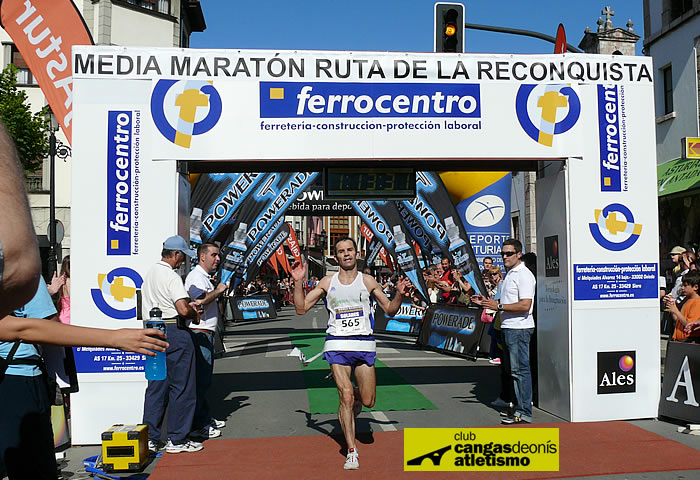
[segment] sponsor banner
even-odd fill
[[[146,356],[141,354],[126,352],[112,348],[100,347],[74,347],[73,350],[76,369],[77,373],[114,373],[137,372],[144,372]]]
[[[273,160],[373,158],[482,158],[523,158],[563,158],[582,155],[584,148],[582,131],[580,89],[594,82],[617,85],[651,85],[652,78],[649,58],[604,58],[594,55],[531,56],[475,55],[450,57],[419,53],[184,50],[103,46],[91,49],[79,47],[74,50],[74,79],[103,78],[154,81],[150,102],[153,124],[153,156],[157,159],[205,160]],[[249,140],[231,145],[232,135]]]
[[[428,255],[431,255],[435,247],[434,247],[428,234],[419,222],[411,213],[403,201],[395,201],[396,207],[403,221],[403,224],[405,228],[416,242],[420,249]]]
[[[574,300],[604,300],[627,299],[658,298],[658,263],[626,263],[624,264],[574,264]]]
[[[268,319],[273,319],[277,318],[274,302],[270,294],[261,294],[263,295],[245,296],[235,296],[230,298],[230,304],[233,315],[234,321],[243,320]]]
[[[492,257],[494,265],[504,268],[500,251],[502,243],[511,236],[511,206],[510,202],[511,184],[511,176],[509,172],[497,180],[484,184],[484,180],[489,181],[491,176],[470,175],[463,172],[464,181],[469,185],[469,190],[479,190],[472,195],[457,203],[456,207],[463,225],[468,234],[478,265],[482,265],[484,257]]]
[[[472,357],[476,356],[482,330],[486,324],[480,321],[481,313],[481,308],[459,306],[444,304],[433,304],[427,310],[419,333],[418,344],[422,346]]]
[[[610,351],[608,352],[597,352],[597,394],[631,393],[636,391],[636,351]]]
[[[193,243],[211,242],[224,240],[228,233],[224,229],[227,225],[232,226],[232,221],[236,212],[254,190],[259,182],[266,176],[262,173],[225,173],[221,174],[201,174],[193,190],[191,201],[192,211],[190,236]]]
[[[406,241],[405,234],[402,229],[400,216],[393,202],[381,201],[367,201],[351,202],[355,210],[375,236],[382,244],[389,257],[393,259],[395,264],[398,264],[402,271],[406,275],[426,301],[430,301],[422,274],[419,270],[419,263],[414,250]],[[391,265],[383,255],[382,257],[387,265]]]
[[[625,97],[624,86],[610,85],[597,85],[598,101],[600,160],[600,188],[602,192],[619,192],[628,190],[628,164]]]
[[[141,112],[137,111],[108,111],[107,148],[107,199],[106,252],[108,256],[117,255],[124,256],[135,255],[139,253],[139,232],[141,157],[140,159]]]
[[[92,45],[93,41],[89,31],[79,11],[71,0],[4,0],[0,4],[0,18],[3,28],[11,38],[41,89],[52,111],[60,124],[68,142],[72,143],[73,91],[71,48],[78,45]]]
[[[662,390],[659,406],[659,415],[670,417],[691,424],[700,424],[700,344],[669,341],[664,364],[664,374]]]
[[[306,191],[302,192],[299,196],[288,208],[286,214],[289,215],[308,216],[339,215],[347,215],[352,214],[352,207],[348,201],[344,200],[324,200],[324,194],[323,187],[317,186],[311,186]]]
[[[296,234],[290,225],[289,230],[289,235],[287,239],[287,243],[294,258],[296,262],[302,263],[301,251],[296,235]]]
[[[275,255],[276,261],[288,275],[291,275],[291,268],[289,264],[289,261],[285,252],[283,244],[276,250]],[[290,232],[291,232],[291,227],[288,227]]]
[[[245,262],[248,266],[247,279],[254,279],[261,267],[270,259],[277,259],[276,254],[278,250],[289,236],[289,224],[283,221],[280,226],[274,230],[270,230],[271,234],[257,256],[254,255],[255,250],[251,249],[248,257]]]
[[[406,333],[414,335],[418,335],[425,311],[425,309],[419,307],[410,302],[403,302],[400,307],[396,315],[392,317],[387,317],[383,309],[379,308],[374,311],[374,325],[373,330],[376,332],[395,332]]]
[[[492,428],[406,428],[404,432],[404,471],[559,471],[559,455],[560,449],[559,428],[536,428],[514,429]]]
[[[411,201],[402,201],[408,210],[422,225],[434,244],[438,246],[443,257],[450,258],[455,269],[459,270],[465,280],[478,292],[482,294],[486,292],[481,273],[468,236],[465,231],[463,223],[458,220],[459,215],[441,178],[436,172],[416,172],[416,183],[417,197]]]

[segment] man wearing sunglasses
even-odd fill
[[[522,254],[522,243],[515,239],[507,239],[502,246],[501,253],[507,273],[502,283],[500,300],[490,299],[477,294],[471,298],[473,302],[483,307],[499,311],[501,315],[501,327],[505,343],[505,355],[509,356],[517,403],[512,414],[503,418],[501,423],[510,424],[530,423],[532,419],[532,382],[529,353],[530,340],[535,326],[532,313],[533,309],[536,280],[534,276],[521,260]]]

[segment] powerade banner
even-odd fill
[[[225,234],[224,227],[227,225],[231,226],[235,213],[255,189],[257,185],[266,175],[262,173],[218,173],[216,174],[202,174],[199,178],[192,193],[191,204],[193,210],[191,220],[191,237],[190,241],[194,243],[211,242],[224,239],[219,234]]]
[[[72,62],[71,48],[75,45],[93,45],[92,37],[80,13],[74,3],[69,0],[2,0],[0,4],[0,18],[3,29],[8,33],[40,87],[51,109],[62,128],[68,142],[72,142],[73,93]]]
[[[230,305],[233,315],[234,321],[243,320],[268,319],[273,319],[277,318],[276,311],[273,300],[270,294],[260,294],[252,296],[235,296],[230,298]]]
[[[259,258],[261,262],[259,266],[260,268],[268,258],[261,258],[261,254],[267,247],[270,241],[279,233],[279,229],[286,225],[282,218],[280,218],[264,233],[258,241],[248,248],[246,257],[245,258],[245,264],[248,268],[246,274],[246,278],[254,278],[250,268]],[[289,232],[285,232],[285,239]]]
[[[414,335],[418,335],[425,311],[426,310],[417,306],[410,302],[403,302],[400,307],[396,315],[388,318],[382,308],[375,309],[374,318],[374,326],[373,330],[376,332],[395,332],[406,333]]]
[[[505,173],[497,180],[493,181],[493,172],[488,172],[489,176],[479,176],[479,172],[474,172],[473,176],[464,172],[459,174],[467,184],[466,189],[472,191],[477,189],[480,190],[457,203],[456,208],[463,225],[466,230],[477,261],[477,265],[481,265],[484,258],[488,256],[492,258],[494,264],[503,267],[500,251],[502,243],[511,236],[510,211],[511,173]]]
[[[274,228],[278,228],[277,222],[281,220],[288,206],[305,190],[312,184],[319,172],[278,172],[268,174],[259,182],[255,192],[243,202],[244,207],[236,217],[233,226],[233,238],[241,223],[246,225],[245,236],[240,245],[234,245],[236,239],[229,237],[221,270],[221,281],[227,283],[237,269],[246,268],[245,264],[241,265],[249,248],[258,246],[262,237]],[[235,288],[240,279],[237,275],[231,288]]]
[[[411,236],[418,244],[421,250],[428,255],[433,255],[435,248],[439,253],[439,248],[434,247],[430,237],[418,220],[413,216],[406,205],[401,201],[394,202],[395,203],[404,225]]]
[[[393,203],[382,201],[352,201],[352,206],[372,232],[377,239],[381,242],[389,255],[402,270],[424,298],[429,302],[429,296],[423,278],[422,273],[418,271],[418,261],[413,248],[406,243],[404,233],[401,227],[401,219]],[[397,243],[396,232],[400,235],[401,242]]]
[[[460,271],[466,281],[477,291],[483,295],[486,291],[482,277],[472,248],[461,221],[458,220],[459,215],[439,175],[435,172],[419,171],[416,175],[416,197],[409,201],[400,201],[407,211],[418,223],[430,238],[432,243],[438,247],[443,257],[450,258],[454,268]]]
[[[248,265],[247,278],[253,280],[262,267],[269,259],[274,258],[276,259],[276,252],[288,237],[289,235],[289,224],[283,221],[280,226],[273,231],[271,229],[272,234],[256,256],[250,255],[246,260],[246,264]]]
[[[427,310],[420,331],[418,339],[418,344],[423,347],[446,351],[471,357],[475,357],[477,353],[482,331],[485,324],[480,321],[481,313],[480,308],[439,304],[433,304]]]
[[[286,213],[287,215],[310,216],[322,216],[326,215],[330,216],[347,215],[352,214],[352,207],[348,201],[344,200],[325,200],[322,186],[311,186],[308,190],[304,191],[289,207]]]

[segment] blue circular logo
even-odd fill
[[[516,115],[521,126],[527,135],[540,144],[551,147],[553,143],[553,136],[569,131],[580,118],[581,108],[579,97],[569,84],[546,85],[524,84],[519,87],[516,97]]]
[[[184,148],[190,148],[192,137],[206,133],[218,123],[222,112],[222,101],[218,92],[211,82],[200,80],[159,80],[153,90],[151,100],[151,112],[154,123],[162,135],[171,142]]]

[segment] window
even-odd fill
[[[170,0],[127,0],[128,3],[146,9],[155,11],[161,13],[166,14],[170,14]]]
[[[342,237],[345,237],[349,235],[349,217],[329,217],[329,226],[330,230],[329,237],[329,244],[332,248],[337,240]]]
[[[15,45],[12,45],[11,50],[11,63],[20,70],[17,75],[17,81],[18,85],[38,85],[37,81],[31,73],[26,63],[18,50]]]
[[[668,114],[674,111],[673,98],[672,73],[672,69],[670,64],[668,66],[661,69],[663,81],[664,110],[664,114]]]
[[[520,240],[520,224],[519,213],[513,213],[511,219],[511,225],[512,229],[511,233],[511,237],[515,239]]]
[[[671,0],[671,21],[681,16],[692,9],[693,0]]]

